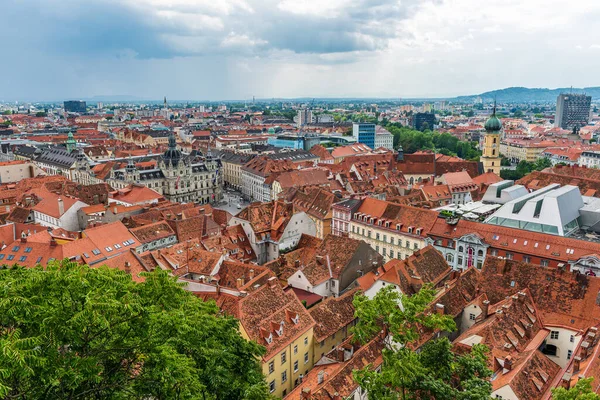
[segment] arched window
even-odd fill
[[[479,249],[481,250],[478,250],[478,254],[477,252],[478,257],[482,257],[483,255],[483,250]]]
[[[463,251],[464,253],[464,249],[463,246],[459,246],[458,251],[462,253]]]
[[[446,256],[446,261],[450,263],[454,262],[453,261],[453,254],[449,253]]]

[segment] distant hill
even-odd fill
[[[468,102],[472,101],[480,96],[485,101],[492,101],[495,97],[498,102],[555,102],[558,95],[562,93],[585,93],[592,96],[593,100],[600,100],[600,87],[574,88],[555,88],[557,89],[541,88],[510,87],[508,88],[485,92],[479,95],[461,96],[455,98],[452,100]]]

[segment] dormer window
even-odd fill
[[[265,338],[265,339],[267,343],[267,344],[271,344],[273,340],[273,335],[271,334],[273,333],[269,334],[270,335]]]
[[[400,231],[402,226],[402,224],[396,224],[396,230]]]
[[[279,335],[277,336],[281,336],[283,335],[284,321],[281,321],[280,324],[280,328],[275,332]]]
[[[408,233],[412,233],[413,231],[413,227],[408,227]]]
[[[295,317],[292,318],[292,322],[295,324],[298,324],[299,322],[299,315],[297,314],[296,313]]]

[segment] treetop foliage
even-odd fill
[[[204,302],[182,288],[175,278],[160,269],[145,274],[145,282],[136,284],[126,272],[106,267],[92,268],[65,260],[50,263],[46,269],[16,267],[0,270],[0,368],[0,397],[15,399],[239,399],[262,399],[270,398],[257,359],[265,351],[262,347],[241,337],[236,319],[222,315],[214,302]]]

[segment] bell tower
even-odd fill
[[[485,130],[481,160],[483,166],[484,172],[492,172],[498,175],[500,174],[501,165],[500,150],[500,137],[502,126],[501,122],[496,115],[496,104],[494,101],[494,106],[492,114],[485,124]]]

